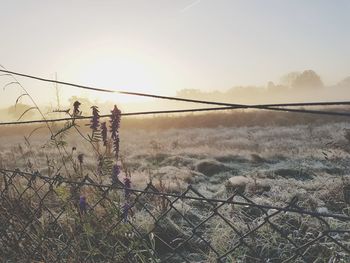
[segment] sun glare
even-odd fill
[[[112,55],[102,55],[87,59],[82,59],[77,66],[72,69],[71,75],[77,83],[81,83],[87,85],[96,87],[116,90],[149,93],[157,93],[157,82],[155,68],[150,65],[141,58],[125,52],[122,54]],[[83,94],[93,100],[105,101],[120,98],[120,95],[107,93],[88,92]],[[129,96],[123,96],[123,102],[139,101],[141,98]]]

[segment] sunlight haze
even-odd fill
[[[326,85],[334,85],[350,75],[350,34],[348,33],[350,4],[348,1],[279,1],[275,0],[257,1],[213,0],[145,1],[2,1],[0,12],[2,18],[1,35],[0,64],[11,70],[54,79],[56,72],[59,80],[112,89],[172,95],[183,89],[197,89],[207,92],[216,90],[224,91],[236,86],[266,86],[270,80],[277,84],[285,74],[295,71],[314,70]],[[48,105],[54,103],[55,91],[53,85],[19,78],[22,84],[32,92],[39,103]],[[66,100],[73,95],[83,95],[91,99],[105,100],[116,99],[118,96],[85,92],[71,88],[61,87],[62,100]],[[0,101],[2,106],[12,106],[20,93],[17,87],[13,85],[0,92]],[[5,85],[7,80],[2,76],[1,85]],[[136,101],[124,97],[122,101]]]

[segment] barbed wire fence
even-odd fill
[[[350,113],[328,110],[315,110],[295,108],[296,107],[334,106],[350,106],[350,101],[337,101],[315,102],[278,103],[270,104],[247,105],[241,104],[193,99],[170,96],[167,96],[154,94],[133,92],[120,90],[105,89],[82,85],[78,84],[39,77],[18,72],[10,71],[0,65],[4,69],[0,69],[1,76],[8,76],[13,77],[14,80],[5,85],[21,85],[17,79],[13,76],[18,76],[36,80],[38,81],[58,84],[80,89],[100,92],[113,93],[132,96],[174,101],[210,105],[218,107],[181,109],[171,110],[149,111],[122,113],[122,115],[127,116],[153,115],[164,114],[184,113],[197,112],[220,111],[243,109],[252,109],[296,113],[321,115],[325,115],[345,117],[350,117]],[[69,117],[65,118],[48,119],[21,121],[0,122],[0,126],[9,125],[15,125],[39,123],[58,122],[76,119],[89,119],[93,116],[76,116],[73,118]],[[25,89],[25,93],[21,94],[19,98],[23,96],[29,96],[28,92]],[[101,118],[110,117],[110,113],[105,115],[101,115]]]
[[[323,213],[305,210],[298,206],[298,200],[294,199],[281,208],[256,203],[237,189],[225,199],[214,199],[203,195],[190,185],[180,194],[162,193],[150,182],[144,190],[128,189],[120,181],[112,185],[96,183],[89,176],[77,181],[70,181],[59,175],[48,177],[33,173],[0,169],[0,196],[1,200],[0,215],[0,254],[14,262],[350,262],[350,215]],[[122,205],[125,191],[131,195],[127,206]],[[81,201],[78,195],[82,192],[88,193],[88,200]],[[344,191],[344,198],[350,193]]]
[[[232,189],[231,194],[221,199],[203,195],[190,184],[185,191],[178,193],[163,192],[150,182],[145,189],[132,189],[118,180],[109,185],[87,176],[75,181],[58,174],[49,177],[36,172],[27,172],[0,168],[0,256],[10,262],[199,262],[350,262],[350,209],[345,209],[339,214],[310,211],[299,206],[298,199],[294,198],[283,206],[273,206],[255,202],[248,194],[238,188]],[[238,109],[257,109],[349,117],[350,113],[345,112],[289,108],[289,107],[350,105],[350,101],[247,105],[197,100],[139,93],[101,89],[46,79],[6,70],[0,70],[6,75],[14,75],[86,89],[104,92],[116,92],[121,94],[214,105],[221,107],[123,113],[123,116],[172,113],[196,112]],[[83,119],[91,119],[92,116],[75,116],[67,118],[7,122],[1,122],[0,125],[14,125],[55,122]],[[343,186],[343,198],[345,203],[350,204],[350,187]],[[112,115],[100,115],[101,119]]]

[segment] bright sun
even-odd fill
[[[155,66],[146,61],[139,56],[137,57],[125,51],[121,54],[109,55],[100,55],[81,59],[74,68],[70,66],[70,74],[78,84],[79,83],[100,88],[106,88],[116,90],[150,93],[157,93],[157,79]],[[116,99],[122,95],[98,92],[84,92],[82,95],[94,100],[104,101]],[[123,96],[123,101],[126,102],[137,101],[141,99],[139,98],[127,96]]]

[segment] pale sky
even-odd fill
[[[59,80],[73,82],[105,88],[152,92],[160,94],[173,95],[180,89],[191,88],[206,90],[225,90],[237,85],[264,85],[271,80],[276,82],[287,72],[312,69],[319,73],[326,84],[333,84],[350,75],[350,1],[346,0],[195,0],[127,0],[123,1],[91,0],[80,1],[0,0],[0,64],[11,70],[52,78],[56,71]],[[52,90],[46,89],[51,84],[40,84],[34,81],[23,80],[23,84],[30,90],[39,103],[45,103],[54,96]],[[2,106],[12,105],[20,91],[13,86],[5,90],[0,89],[0,102]],[[63,89],[63,99],[70,97],[69,89]],[[88,96],[92,98],[106,99],[110,97],[100,97],[96,93]],[[76,95],[82,91],[74,90]],[[2,77],[1,86],[5,83]]]

